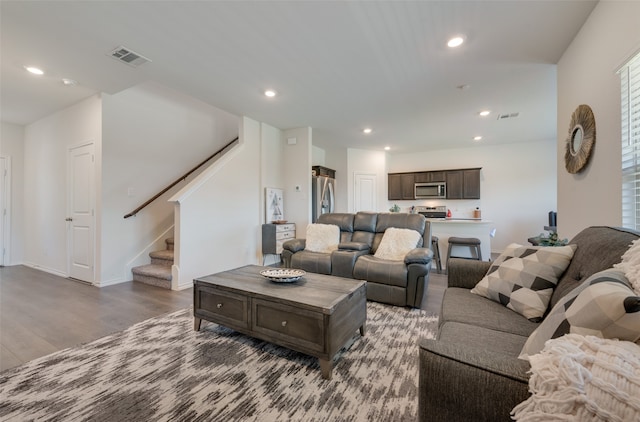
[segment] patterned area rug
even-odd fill
[[[367,302],[367,333],[363,338],[355,331],[352,343],[339,352],[331,380],[322,379],[317,359],[243,335],[229,329],[204,321],[200,332],[194,332],[191,310],[184,310],[137,324],[126,330],[79,347],[62,351],[0,373],[0,421],[228,421],[240,420],[279,421],[413,421],[417,419],[418,351],[417,341],[422,337],[433,338],[438,319],[421,311]]]

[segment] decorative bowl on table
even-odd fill
[[[302,270],[297,269],[281,268],[276,269],[269,269],[260,271],[260,274],[266,278],[274,282],[283,283],[291,283],[297,281],[307,273]]]
[[[272,224],[286,224],[287,222],[287,220],[274,220],[273,219]]]

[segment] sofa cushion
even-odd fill
[[[467,324],[456,322],[446,322],[440,327],[437,340],[459,345],[472,350],[483,350],[495,355],[508,356],[514,358],[518,356],[528,337],[501,331],[493,330],[471,324]]]
[[[531,335],[527,341],[520,355],[520,359],[526,359],[542,350],[546,341],[566,334],[573,333],[584,335],[592,335],[604,338],[616,338],[621,340],[636,341],[640,338],[640,298],[632,289],[623,272],[618,269],[610,269],[595,274],[578,287],[565,296],[552,310],[542,323]]]
[[[314,252],[304,250],[291,255],[291,268],[295,268],[319,274],[332,275],[332,267],[331,254]]]
[[[407,287],[407,276],[408,268],[404,261],[393,261],[381,259],[371,255],[362,255],[357,260],[354,267],[353,274],[354,278],[382,284],[403,287]]]
[[[306,229],[306,242],[305,249],[311,252],[328,253],[338,249],[338,246],[340,242],[340,229],[337,225],[323,224],[309,224]]]
[[[399,261],[403,261],[406,254],[415,249],[421,237],[420,233],[414,230],[390,227],[385,232],[382,240],[374,256],[381,259]]]
[[[445,290],[442,304],[440,320],[441,325],[447,322],[458,322],[499,331],[515,334],[526,337],[530,335],[539,325],[508,309],[500,304],[478,295],[472,294],[469,289],[463,288],[450,287]]]
[[[554,288],[558,280],[570,263],[576,249],[575,245],[557,247],[523,246],[515,243],[509,245],[490,267],[485,277],[473,288],[471,292],[488,298],[501,304],[535,322],[540,321],[547,309]]]
[[[340,229],[340,243],[352,241],[352,237],[354,230],[354,215],[350,213],[326,213],[320,215],[315,223],[324,224],[329,224],[338,226]]]

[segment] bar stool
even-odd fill
[[[440,274],[442,271],[442,267],[439,248],[439,244],[438,242],[439,240],[437,236],[432,236],[432,248],[434,259],[436,263],[437,268],[437,272]]]
[[[465,246],[469,247],[472,257],[471,259],[482,260],[481,251],[480,245],[481,243],[480,239],[475,238],[449,237],[448,241],[447,264],[447,273],[449,265],[449,260],[451,257],[452,246]],[[473,256],[475,251],[475,258]]]

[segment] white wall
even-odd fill
[[[284,150],[284,165],[282,169],[284,177],[284,211],[285,219],[297,225],[296,237],[304,237],[306,226],[311,222],[311,173],[312,151],[312,131],[310,127],[283,130]],[[295,144],[289,144],[288,139],[296,138]],[[295,190],[298,185],[300,190]]]
[[[373,174],[376,178],[376,198],[377,208],[370,211],[384,212],[388,212],[387,199],[387,157],[385,152],[354,149],[347,149],[347,156],[348,170],[346,179],[347,189],[347,206],[348,212],[354,212],[355,208],[354,187],[354,173],[360,173]]]
[[[239,117],[155,83],[145,83],[111,96],[104,95],[103,106],[103,225],[101,286],[131,280],[130,267],[149,262],[148,251],[165,248],[164,239],[173,235],[170,229],[173,224],[173,205],[167,202],[170,196],[184,186],[185,182],[180,183],[134,216],[124,220],[123,216],[133,210],[222,147],[238,135]]]
[[[556,169],[555,140],[514,144],[480,146],[467,148],[430,151],[421,153],[388,154],[388,172],[402,172],[481,167],[481,200],[472,200],[387,201],[381,210],[385,211],[396,202],[405,213],[413,205],[445,205],[452,210],[454,216],[467,216],[476,207],[480,207],[483,219],[491,220],[496,231],[491,247],[493,252],[501,252],[509,244],[513,242],[527,245],[527,238],[543,233],[543,226],[548,225],[548,212],[556,209]],[[385,193],[388,186],[385,179]]]
[[[284,154],[284,146],[287,140],[283,140],[283,135],[281,130],[261,122],[260,126],[261,148],[262,153],[261,162],[262,175],[261,178],[262,188],[260,194],[261,201],[260,203],[261,221],[264,223],[271,223],[265,220],[265,188],[285,189],[285,178],[284,169],[286,168]],[[288,198],[284,197],[285,205]],[[289,216],[285,214],[284,218],[288,219]]]
[[[5,265],[17,265],[22,263],[24,254],[24,212],[23,203],[24,181],[24,128],[23,126],[2,122],[0,129],[0,155],[9,158],[11,165],[10,208],[8,211],[10,219],[10,227],[7,227],[10,234],[9,243],[4,245],[7,252],[5,256]]]
[[[67,225],[65,221],[67,210],[67,147],[91,141],[95,143],[96,162],[99,163],[102,140],[101,115],[102,103],[99,95],[95,95],[73,106],[26,126],[24,136],[24,264],[63,276],[67,276]],[[96,236],[99,240],[100,208],[96,206]],[[96,166],[97,195],[99,195],[100,177],[99,166]]]
[[[261,150],[260,123],[245,117],[242,121],[240,133],[240,144],[215,164],[196,177],[191,185],[177,193],[171,200],[177,202],[178,213],[180,217],[176,232],[176,264],[173,272],[178,281],[178,288],[192,287],[194,278],[238,267],[243,265],[260,263],[258,253],[262,219],[260,213],[261,191]]]
[[[620,82],[615,70],[640,47],[640,2],[624,1],[600,1],[559,62],[558,67],[558,129],[557,152],[558,196],[558,225],[560,234],[570,238],[586,227],[593,225],[621,225],[621,129],[620,106]],[[572,175],[567,172],[564,165],[565,142],[568,132],[571,115],[580,104],[587,104],[593,109],[596,123],[596,141],[590,163],[580,174]]]

